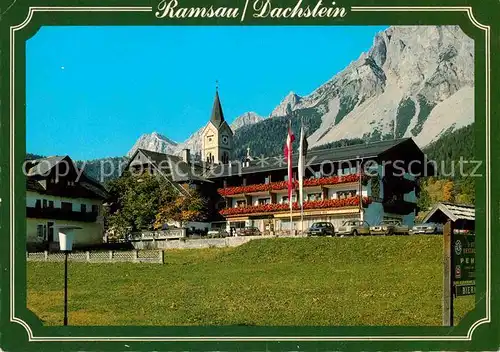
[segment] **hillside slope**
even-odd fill
[[[315,326],[440,326],[442,322],[442,237],[418,235],[406,236],[339,238],[280,238],[255,240],[236,248],[173,250],[165,252],[165,265],[128,263],[103,264],[71,263],[71,279],[73,294],[79,298],[78,309],[71,319],[73,325],[168,325]],[[50,274],[62,270],[63,263],[29,262],[27,277],[27,306],[48,325],[61,324],[59,300],[47,300],[48,295],[63,295],[59,277]],[[455,308],[455,320],[457,324],[474,305],[474,296],[457,298]],[[104,286],[107,294],[101,294]]]

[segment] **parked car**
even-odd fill
[[[193,227],[191,228],[186,228],[186,235],[195,238],[207,235],[208,231],[208,229],[198,229]]]
[[[260,230],[256,227],[247,227],[239,230],[237,233],[238,236],[257,236],[261,235],[261,234]]]
[[[423,223],[421,224],[415,224],[410,231],[411,234],[442,234],[443,232],[443,226],[442,224],[432,223]]]
[[[383,220],[379,225],[370,226],[370,234],[375,235],[405,235],[409,234],[409,226],[401,224],[401,222],[397,220]]]
[[[338,235],[351,235],[355,236],[360,235],[369,235],[370,233],[370,228],[369,224],[365,221],[357,220],[348,220],[343,223],[338,229],[339,230],[335,233]]]
[[[312,235],[321,236],[327,236],[329,235],[334,236],[335,234],[335,230],[333,224],[329,222],[316,222],[318,223],[313,223],[311,227],[308,229],[307,234],[309,236],[314,236]]]
[[[229,236],[229,234],[226,230],[220,229],[216,230],[212,230],[208,231],[207,236],[207,237],[212,238],[218,238],[225,237]]]

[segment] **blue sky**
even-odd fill
[[[291,90],[300,95],[307,95],[337,73],[371,47],[374,35],[388,26],[384,26],[252,27],[188,27],[161,26],[149,27],[42,27],[26,44],[27,72],[27,152],[45,155],[68,154],[75,160],[125,155],[141,134],[156,131],[180,143],[208,122],[215,92],[215,81],[219,79],[219,91],[226,119],[230,122],[243,113],[253,111],[266,117]]]

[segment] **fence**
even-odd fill
[[[142,250],[147,249],[151,250],[154,249],[194,249],[218,247],[236,247],[252,240],[280,237],[303,237],[300,235],[287,235],[275,236],[236,236],[221,238],[209,238],[193,239],[187,238],[175,240],[138,241],[132,242],[133,248]]]
[[[130,235],[130,241],[153,240],[166,240],[177,239],[186,237],[186,229],[184,228],[164,230],[154,231],[145,231],[134,233]]]
[[[76,262],[103,263],[133,262],[136,263],[164,263],[164,254],[163,250],[135,250],[131,251],[97,251],[73,252],[68,254],[68,260]],[[26,257],[27,261],[35,261],[58,262],[64,261],[65,254],[61,252],[52,253],[52,252],[46,251],[42,252],[31,253],[27,252]]]

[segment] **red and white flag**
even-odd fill
[[[307,155],[308,144],[307,139],[304,132],[304,126],[301,120],[301,127],[299,143],[299,149],[298,170],[298,174],[299,196],[299,204],[301,208],[301,215],[303,210],[303,183],[305,172],[305,159]]]
[[[291,121],[289,121],[288,131],[286,143],[284,149],[284,155],[286,159],[288,167],[288,195],[290,210],[291,212],[293,207],[292,200],[293,183],[292,166],[292,153],[293,155],[292,143],[294,142],[295,138],[291,128]]]

